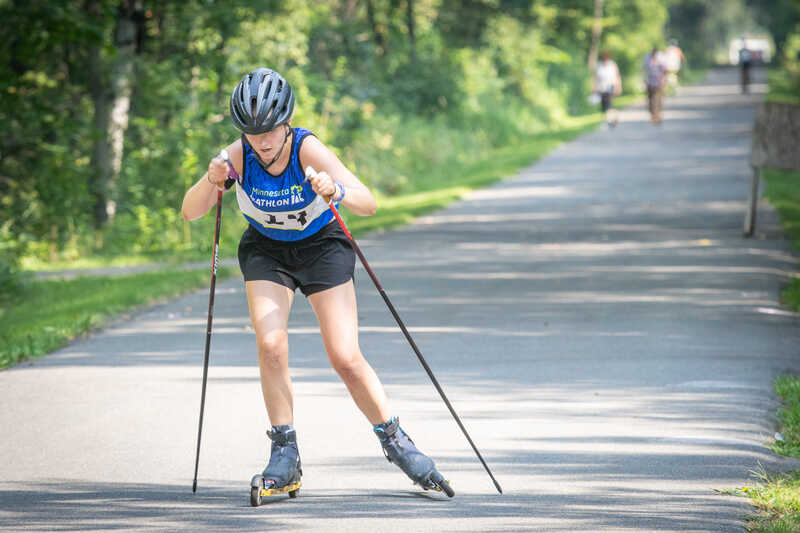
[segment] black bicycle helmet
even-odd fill
[[[292,116],[294,104],[294,94],[288,82],[279,74],[271,69],[259,68],[245,75],[234,89],[231,96],[230,107],[231,118],[237,129],[244,133],[253,134],[259,134],[267,132],[288,121]]]

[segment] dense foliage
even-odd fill
[[[724,58],[730,41],[746,34],[758,34],[771,36],[775,44],[777,57],[782,59],[786,41],[800,32],[800,3],[796,0],[746,0],[721,2],[717,0],[674,0],[668,3],[669,20],[666,29],[667,38],[678,39],[690,62],[707,63]]]
[[[382,196],[426,188],[445,176],[452,164],[476,162],[487,149],[508,145],[557,125],[565,116],[584,110],[589,79],[586,64],[594,27],[602,30],[599,46],[610,51],[622,69],[627,91],[636,86],[641,57],[652,45],[664,43],[664,27],[689,35],[697,26],[720,17],[709,7],[717,3],[703,0],[604,0],[601,19],[594,16],[597,0],[321,0],[316,2],[264,0],[0,0],[0,95],[0,122],[5,133],[0,139],[0,285],[13,283],[13,270],[23,255],[48,259],[91,253],[162,252],[207,248],[210,220],[190,226],[181,220],[179,210],[184,191],[203,173],[210,157],[237,135],[227,119],[228,92],[244,73],[258,66],[272,66],[289,79],[298,95],[294,124],[311,128]],[[759,14],[770,2],[730,2]],[[795,43],[787,29],[781,42]],[[791,11],[791,0],[780,4]]]

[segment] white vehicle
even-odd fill
[[[729,47],[729,60],[731,65],[738,65],[740,62],[741,52],[744,48],[749,52],[751,63],[769,63],[771,59],[772,49],[772,43],[770,39],[762,36],[743,36],[738,38],[731,40]]]

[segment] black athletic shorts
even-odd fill
[[[601,111],[604,113],[610,109],[612,104],[613,93],[609,92],[602,92],[601,95]]]
[[[262,280],[272,281],[294,290],[299,288],[305,296],[343,284],[353,278],[355,263],[355,254],[351,244],[339,225],[334,220],[315,234],[301,240],[289,242],[273,240],[263,235],[250,225],[243,233],[238,249],[239,264],[245,281]]]

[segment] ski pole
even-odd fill
[[[216,211],[216,217],[211,272],[210,290],[205,347],[199,422],[197,439],[196,456],[192,492],[196,494],[197,486],[197,480],[203,421],[210,351],[210,347],[216,279],[217,268],[218,264],[218,249],[221,220],[222,198],[223,190],[217,192]],[[220,154],[224,160],[228,160],[227,154],[225,150]]]
[[[502,489],[489,468],[448,399],[443,390],[400,317],[381,285],[377,277],[371,268],[362,252],[346,226],[334,204],[332,197],[327,197],[328,204],[333,214],[343,231],[350,241],[358,257],[400,328],[441,397],[494,484],[499,493],[503,493]],[[306,177],[317,175],[315,171],[310,165],[306,170]]]

